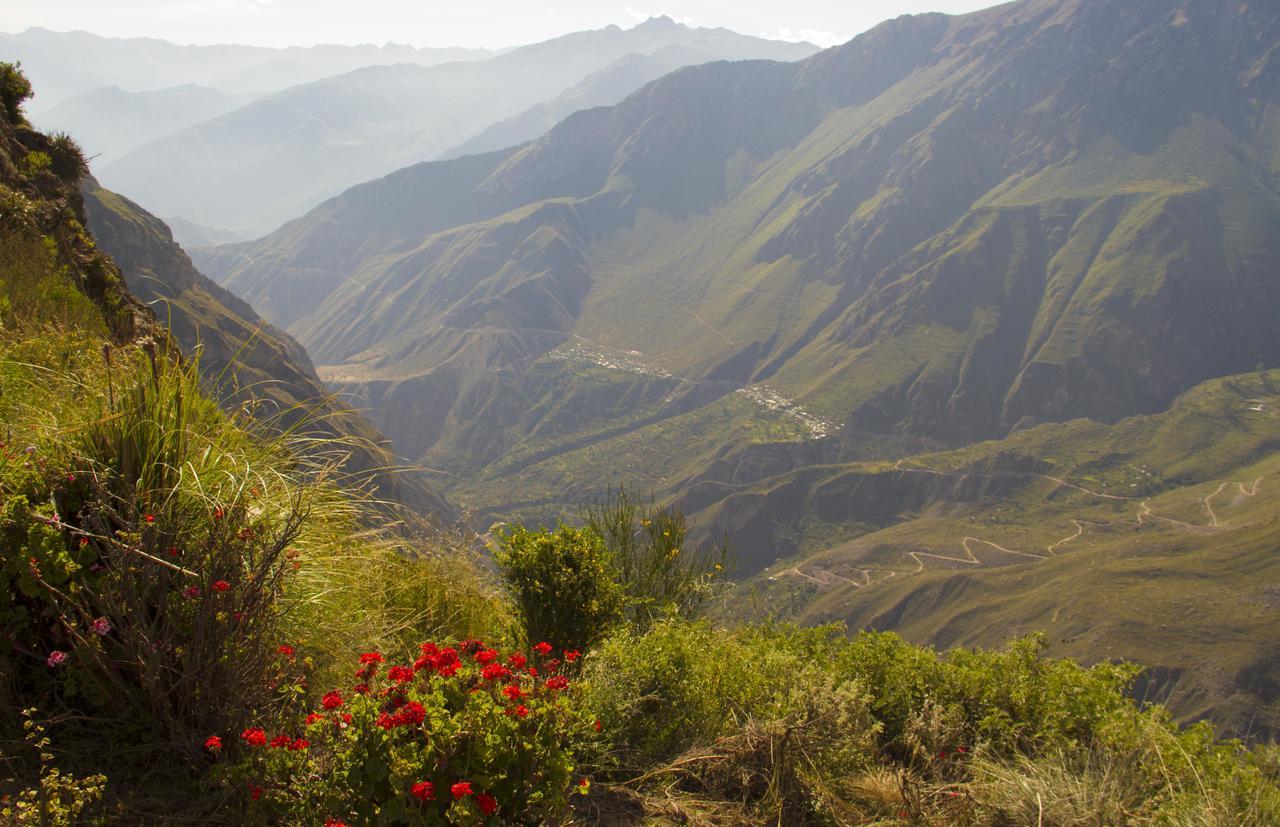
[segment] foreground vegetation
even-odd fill
[[[493,533],[495,572],[455,537],[408,538],[344,483],[332,450],[315,450],[305,429],[222,409],[209,397],[198,365],[170,349],[165,333],[136,308],[78,225],[74,165],[30,158],[49,143],[22,122],[20,74],[0,64],[8,121],[0,125],[0,264],[0,658],[0,821],[6,824],[139,823],[305,824],[693,823],[704,824],[1273,824],[1280,820],[1280,756],[1274,747],[1218,740],[1206,724],[1180,730],[1160,707],[1140,708],[1128,695],[1137,667],[1048,659],[1035,636],[997,650],[938,653],[890,635],[766,624],[722,628],[700,618],[724,564],[724,550],[695,551],[686,540],[683,515],[620,494],[584,513],[583,525],[536,531],[511,525]]]

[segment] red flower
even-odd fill
[[[309,741],[302,738],[296,738],[288,745],[288,749],[292,751],[302,751],[308,749],[310,745]]]
[[[407,683],[413,679],[415,673],[413,669],[409,667],[399,665],[395,665],[390,668],[387,673],[387,678],[392,681],[399,684]]]
[[[602,731],[603,727],[602,722],[598,719],[596,719],[593,724],[594,731],[598,732]]]
[[[409,702],[400,711],[398,715],[405,723],[416,725],[421,724],[425,719],[425,709],[419,702]]]
[[[266,745],[267,741],[265,733],[261,728],[247,728],[241,733],[241,737],[245,742],[251,746],[262,746]]]
[[[305,723],[305,726],[309,727],[325,719],[323,715],[319,713],[312,713],[307,716]]]
[[[505,686],[502,693],[510,700],[520,700],[524,694],[518,685],[513,684]]]
[[[533,647],[539,654],[544,656],[550,653],[553,647],[547,642],[543,641],[538,643]]]
[[[459,799],[471,795],[473,791],[470,782],[461,781],[451,785],[451,794],[455,799]]]
[[[496,660],[498,654],[496,650],[492,649],[487,649],[475,653],[474,658],[477,663],[484,664],[489,664]]]
[[[213,582],[212,588],[218,592],[225,592],[230,589],[230,585],[227,581],[221,580]]]
[[[278,647],[278,652],[288,658],[292,659],[295,655],[295,650],[292,646],[285,644]]]
[[[262,788],[251,783],[249,785],[249,790],[251,798],[255,801],[260,800],[263,792]]]
[[[581,652],[577,650],[566,650],[564,653],[564,660],[569,663],[572,663],[581,657]]]
[[[218,736],[210,736],[204,743],[204,748],[209,751],[216,754],[222,749],[222,739]]]
[[[336,691],[330,691],[323,696],[322,701],[323,708],[330,710],[340,707],[345,703],[340,693]]]
[[[280,734],[271,739],[269,746],[272,748],[284,748],[289,746],[292,740],[291,737],[285,734]]]
[[[515,707],[504,710],[506,715],[522,718],[528,717],[530,710],[525,705],[521,704]]]
[[[489,663],[484,666],[481,673],[483,678],[487,680],[494,681],[510,676],[510,670],[501,664],[495,663]]]
[[[341,717],[343,726],[345,726],[350,724],[352,720],[352,715],[349,713],[343,713]]]
[[[438,647],[432,642],[428,642],[421,644],[420,649],[423,655],[430,657],[438,653]]]
[[[219,520],[223,519],[224,515],[224,511],[220,506],[214,509],[213,515],[215,520]]]
[[[568,688],[568,680],[563,676],[557,675],[548,679],[545,684],[548,689],[555,690],[562,690]]]
[[[425,781],[419,781],[414,784],[411,790],[411,794],[415,797],[424,802],[434,800],[434,786],[431,782]]]
[[[155,522],[155,516],[149,513],[144,516],[145,523],[151,524]]]
[[[475,796],[476,803],[485,815],[491,815],[496,811],[498,806],[495,798],[487,793],[480,793]]]
[[[200,591],[198,587],[194,586],[190,586],[182,591],[181,593],[185,598],[190,599],[194,598],[199,595]]]
[[[324,824],[324,827],[350,827],[345,822],[335,819],[327,819]]]
[[[357,694],[368,694],[370,691],[370,687],[366,684],[362,683],[357,685],[352,688],[352,691]]]
[[[383,663],[385,659],[381,653],[375,651],[371,652],[362,653],[359,658],[359,663],[366,665]]]
[[[511,655],[507,660],[508,666],[514,670],[521,670],[527,665],[527,658],[521,653],[518,652]]]

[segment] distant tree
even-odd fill
[[[25,122],[21,109],[23,103],[34,95],[33,87],[21,70],[21,62],[12,63],[0,62],[0,103],[4,106],[9,122],[16,124]]]

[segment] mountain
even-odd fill
[[[321,45],[312,47],[271,48],[231,45],[205,46],[181,45],[150,38],[107,38],[80,31],[58,32],[32,27],[18,34],[0,34],[0,59],[21,62],[38,95],[27,105],[27,113],[38,121],[41,114],[70,97],[104,87],[118,86],[132,93],[193,84],[237,94],[273,92],[365,66],[398,63],[425,65],[489,58],[491,51],[450,48],[420,49],[397,44],[352,46]]]
[[[704,530],[732,532],[744,557],[758,564],[786,551],[802,553],[772,564],[751,582],[761,613],[809,624],[841,621],[853,628],[891,629],[941,648],[995,644],[1015,635],[1045,631],[1052,652],[1092,660],[1124,658],[1150,666],[1136,691],[1143,700],[1165,702],[1184,719],[1208,718],[1236,736],[1256,736],[1280,726],[1280,648],[1273,631],[1280,618],[1280,564],[1275,547],[1280,525],[1280,384],[1274,371],[1211,380],[1188,391],[1166,413],[1128,418],[1110,426],[1086,420],[1043,425],[994,442],[900,460],[812,466],[754,482],[727,482],[723,467],[692,488],[686,504]]]
[[[728,59],[770,58],[777,45],[769,41],[758,41],[758,54],[752,54],[751,44],[732,44],[732,50],[718,50],[708,45],[672,45],[651,54],[628,54],[606,67],[589,75],[576,85],[550,100],[539,104],[514,117],[496,123],[456,147],[441,154],[440,160],[490,152],[507,148],[538,138],[560,121],[577,111],[594,107],[614,105],[644,85],[682,67]]]
[[[227,244],[232,244],[245,240],[241,237],[230,232],[202,226],[178,216],[174,216],[163,219],[169,227],[176,242],[185,249],[201,247],[210,247]]]
[[[100,249],[111,257],[123,274],[129,293],[150,307],[186,354],[199,353],[201,369],[212,391],[224,406],[235,408],[251,403],[259,414],[279,426],[347,440],[341,449],[351,454],[342,467],[356,485],[370,485],[380,499],[406,506],[421,516],[450,520],[456,513],[415,471],[395,471],[398,464],[386,440],[365,418],[338,403],[319,380],[304,349],[288,335],[261,320],[249,305],[199,274],[164,223],[125,198],[101,187],[93,178],[86,178],[82,188],[87,225]]]
[[[1280,361],[1280,333],[1270,313],[1280,299],[1280,234],[1277,12],[1252,5],[1222,17],[1213,3],[1033,0],[969,15],[904,17],[800,63],[719,63],[686,69],[646,86],[617,106],[576,113],[533,144],[492,154],[418,165],[348,191],[262,240],[207,255],[209,272],[307,344],[325,376],[358,396],[404,453],[467,474],[527,449],[549,465],[587,440],[597,452],[635,428],[638,405],[619,405],[631,393],[651,406],[641,419],[668,420],[743,388],[755,399],[778,398],[856,450],[866,433],[956,445],[1002,436],[1037,423],[1087,416],[1103,422],[1161,409],[1197,382]],[[575,366],[588,360],[610,367],[602,400],[589,398]],[[729,445],[741,436],[726,424],[715,438]]]
[[[254,93],[230,93],[191,84],[146,92],[127,92],[118,86],[103,87],[76,95],[35,117],[36,126],[47,132],[60,131],[73,135],[95,166],[101,166],[132,149],[178,130],[236,109],[253,99]]]
[[[485,61],[434,66],[401,65],[368,67],[269,95],[235,111],[152,142],[99,169],[102,182],[162,215],[178,215],[200,224],[252,236],[261,235],[354,184],[436,156],[495,123],[555,97],[627,54],[651,54],[672,46],[720,57],[769,57],[789,60],[812,54],[816,47],[742,36],[722,29],[691,29],[662,17],[625,31],[617,27],[577,33],[511,51]]]

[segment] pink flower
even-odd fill
[[[198,596],[200,592],[199,588],[195,586],[190,586],[182,591],[183,598],[192,599]]]
[[[90,629],[93,634],[104,637],[112,631],[112,626],[109,620],[104,617],[98,617],[90,623]]]
[[[68,658],[68,653],[58,650],[53,650],[48,656],[46,662],[48,667],[53,668],[61,666]]]

